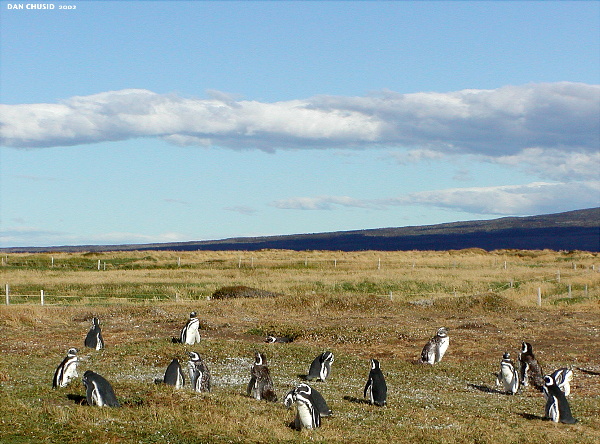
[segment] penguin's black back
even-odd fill
[[[571,408],[565,395],[556,384],[550,385],[550,386],[546,385],[546,389],[548,390],[549,396],[547,401],[547,405],[551,404],[555,401],[551,398],[554,398],[558,404],[559,422],[567,424],[573,424],[578,421],[572,416]]]
[[[100,393],[98,393],[105,405],[113,407],[118,407],[120,406],[113,389],[110,383],[102,376],[88,369],[83,376],[83,381],[86,388],[86,396],[88,404],[92,406],[93,402],[92,393],[94,388]]]
[[[181,376],[183,386],[185,383],[185,378],[182,371],[179,361],[175,358],[168,366],[164,376],[163,382],[168,385],[176,386],[178,380]]]

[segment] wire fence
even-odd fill
[[[203,299],[210,299],[210,295],[196,295],[196,297],[190,297],[176,291],[147,293],[135,293],[130,296],[108,295],[84,295],[78,294],[74,295],[49,293],[42,289],[37,293],[14,293],[9,285],[5,283],[5,305],[13,304],[68,305],[74,304],[139,303],[147,303],[171,301],[187,301]],[[555,274],[535,276],[528,279],[515,280],[513,279],[503,284],[496,282],[480,289],[479,293],[487,292],[500,295],[504,292],[529,284],[539,285],[537,289],[537,295],[538,305],[541,305],[542,293],[541,284],[553,284],[554,288],[544,296],[575,298],[573,297],[588,298],[590,291],[588,284],[573,285],[563,281],[575,276],[562,276],[559,269]],[[403,300],[419,297],[422,301],[428,298],[453,297],[470,296],[479,292],[466,292],[455,289],[451,292],[438,291],[430,292],[421,292],[391,291],[385,294],[373,294],[374,297],[386,297],[393,301],[399,298]]]

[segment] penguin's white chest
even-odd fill
[[[440,361],[443,357],[447,350],[449,345],[449,337],[443,337],[439,339],[439,343],[437,344],[435,356],[435,361],[436,363]]]
[[[308,429],[312,429],[314,427],[312,414],[311,410],[309,406],[303,402],[297,402],[297,418],[302,426]]]
[[[78,362],[79,361],[75,360],[67,363],[65,367],[61,384],[62,387],[66,386],[71,380],[78,377],[77,366]]]

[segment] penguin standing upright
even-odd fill
[[[175,357],[171,362],[167,368],[164,375],[163,379],[158,379],[154,381],[158,384],[162,383],[173,386],[177,389],[182,388],[185,384],[185,378],[179,361]]]
[[[503,385],[504,390],[508,394],[514,394],[518,392],[519,386],[519,374],[512,361],[510,358],[510,354],[507,351],[500,362],[500,370],[497,375],[497,379],[496,381],[497,385]]]
[[[266,358],[264,354],[257,352],[255,354],[255,362],[251,369],[251,378],[247,388],[247,392],[248,396],[252,396],[258,400],[262,400],[262,399],[273,402],[277,402],[277,396],[273,387],[273,382],[270,375],[270,371],[267,365]]]
[[[196,316],[197,316],[196,312],[192,311],[189,316],[189,319],[186,324],[181,331],[179,340],[175,342],[183,343],[189,345],[194,345],[195,343],[199,343],[201,339],[199,331],[200,326],[200,322]]]
[[[573,377],[573,373],[572,369],[566,368],[561,368],[556,370],[550,375],[554,380],[559,389],[564,392],[565,396],[569,396],[571,391],[570,385]]]
[[[334,361],[334,356],[332,352],[326,351],[316,357],[311,364],[308,374],[305,378],[310,381],[314,379],[325,381],[331,372],[331,365]]]
[[[317,408],[321,417],[331,416],[332,412],[322,395],[314,388],[309,386],[305,383],[301,383],[293,388],[288,392],[284,398],[283,403],[287,408],[291,408],[294,402],[294,391],[298,390],[303,391],[310,391],[311,393],[313,405]]]
[[[544,384],[543,389],[546,400],[545,411],[545,418],[549,419],[555,422],[559,422],[569,424],[575,424],[577,421],[572,415],[570,407],[564,392],[560,389],[552,375],[548,375],[544,377]]]
[[[77,368],[78,362],[79,364],[79,359],[77,355],[78,351],[76,348],[70,348],[67,353],[67,355],[62,361],[56,369],[53,378],[53,388],[62,387],[66,387],[72,379],[78,377]]]
[[[306,384],[301,384],[292,391],[291,399],[296,405],[296,415],[294,421],[294,428],[299,431],[303,428],[312,429],[320,427],[321,423],[321,416],[312,394],[312,388]]]
[[[437,334],[428,341],[422,350],[421,356],[418,362],[420,363],[435,364],[441,361],[448,348],[449,344],[448,330],[446,327],[442,327],[437,330]]]
[[[94,317],[92,320],[92,326],[88,332],[85,339],[84,343],[85,347],[91,348],[99,350],[104,348],[104,343],[98,318]]]
[[[371,369],[369,373],[368,379],[364,389],[364,397],[366,398],[369,392],[370,403],[379,406],[385,406],[387,401],[387,387],[384,376],[380,367],[380,362],[376,359],[371,359]]]
[[[197,352],[189,352],[190,359],[188,362],[188,367],[191,385],[193,390],[197,392],[211,392],[211,376],[208,368]]]
[[[88,369],[84,374],[82,379],[83,383],[86,388],[86,397],[88,405],[92,406],[95,405],[102,407],[103,406],[118,407],[120,406],[113,389],[109,382],[102,376]]]
[[[531,343],[523,341],[519,357],[520,375],[520,382],[523,386],[527,386],[531,383],[538,391],[543,391],[544,383],[544,379],[542,369],[534,355]]]

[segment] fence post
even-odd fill
[[[8,283],[5,284],[6,300],[6,305],[8,305],[10,304],[9,297],[10,291],[10,287]]]
[[[44,304],[44,290],[41,290],[40,299],[42,307]]]
[[[242,264],[242,258],[240,255],[238,262],[238,268],[241,268]]]
[[[557,283],[560,283],[561,278],[560,275],[560,270],[557,270]]]
[[[572,287],[570,283],[568,286],[568,297],[571,298],[572,296]]]
[[[98,271],[100,271],[101,267],[101,260],[98,260],[97,267]]]
[[[393,301],[393,292],[391,291],[389,292],[390,300],[391,301]]]
[[[177,266],[180,267],[181,265],[181,259],[182,258],[178,257],[177,262]]]
[[[381,268],[381,258],[378,258],[378,264],[377,269],[380,270]]]
[[[542,288],[538,287],[537,292],[537,300],[538,306],[540,306],[542,305],[541,294],[541,289]]]

